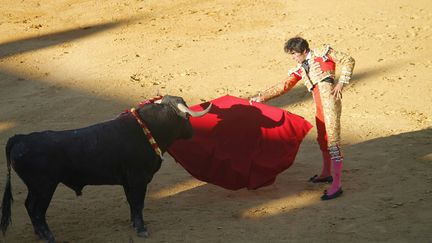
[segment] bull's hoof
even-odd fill
[[[50,232],[52,231],[46,230],[39,230],[41,231],[35,230],[35,234],[37,234],[41,240],[45,241],[47,243],[56,243],[56,241],[52,233]]]
[[[54,237],[52,235],[51,237],[45,238],[40,238],[43,240],[47,243],[56,243],[56,241]]]
[[[55,238],[51,235],[51,236],[45,237],[41,237],[40,236],[41,240],[43,240],[47,243],[56,243],[56,242]]]
[[[138,220],[133,221],[133,227],[137,233],[137,234],[139,237],[143,237],[145,238],[149,237],[149,234],[147,229],[144,224],[144,221],[142,219],[138,219]]]
[[[149,236],[149,234],[147,230],[143,230],[141,231],[137,231],[137,235],[140,237],[148,238]]]
[[[48,243],[56,243],[56,241],[54,237],[50,238],[45,241]]]

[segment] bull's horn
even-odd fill
[[[195,111],[190,110],[188,107],[183,104],[179,103],[177,106],[180,111],[190,114],[193,117],[200,117],[208,113],[209,112],[212,105],[210,102],[210,104],[205,110],[197,112]]]

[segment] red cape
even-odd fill
[[[209,102],[213,104],[209,113],[199,118],[189,118],[194,130],[194,136],[188,140],[179,140],[172,145],[168,151],[178,163],[182,165],[191,175],[200,180],[217,185],[227,189],[235,190],[245,187],[249,189],[253,189],[272,184],[279,173],[290,167],[293,163],[301,142],[313,125],[301,117],[278,108],[263,104],[254,102],[251,106],[248,100],[226,95]],[[194,110],[202,110],[209,105],[206,103],[190,107]]]

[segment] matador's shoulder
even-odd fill
[[[319,57],[325,57],[329,54],[332,49],[330,45],[329,44],[325,44],[320,47],[313,49],[313,52],[314,56]]]

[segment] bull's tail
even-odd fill
[[[16,135],[8,140],[6,147],[7,169],[7,175],[4,194],[1,207],[1,211],[2,215],[1,214],[0,228],[2,231],[3,235],[4,235],[8,227],[11,222],[11,206],[13,199],[12,195],[11,180],[11,166],[10,153],[15,141],[16,137]]]

